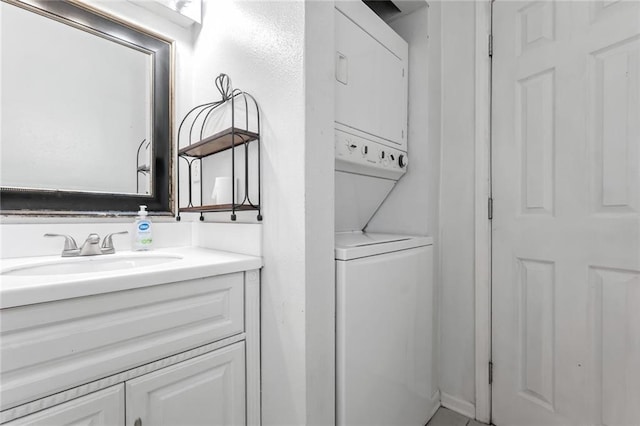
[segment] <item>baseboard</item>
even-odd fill
[[[424,424],[426,426],[431,419],[435,414],[441,405],[440,400],[440,392],[438,389],[431,397],[429,402],[430,410],[428,413],[428,417],[425,419]]]
[[[463,415],[472,419],[475,419],[475,406],[471,403],[460,399],[442,392],[441,395],[441,405],[451,410],[459,413]]]
[[[440,391],[438,390],[432,395],[431,400],[431,404],[430,404],[432,408],[429,414],[429,416],[426,423],[428,423],[435,414],[440,407],[441,406],[440,397]]]

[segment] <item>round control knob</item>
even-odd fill
[[[385,152],[386,151],[382,150],[379,152],[379,156],[381,160],[384,160],[385,158]]]
[[[349,151],[349,152],[353,152],[356,147],[357,149],[357,145],[356,145],[352,143],[349,142],[351,141],[347,141],[347,147]]]
[[[398,158],[398,164],[400,168],[404,168],[407,166],[408,162],[408,157],[405,155],[401,154]]]
[[[368,147],[367,145],[363,145],[362,148],[362,153],[365,157],[368,153]]]

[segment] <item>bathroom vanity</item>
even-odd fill
[[[190,247],[158,250],[148,253],[122,253],[85,259],[64,260],[52,257],[3,260],[0,320],[1,423],[8,425],[64,424],[119,425],[133,426],[194,424],[259,425],[260,421],[259,269],[263,265],[260,257]]]

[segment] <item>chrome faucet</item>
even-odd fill
[[[62,234],[55,234],[49,233],[43,235],[46,237],[61,237],[65,238],[65,244],[62,253],[62,257],[90,256],[115,253],[112,236],[120,234],[127,234],[128,231],[109,233],[104,239],[102,245],[99,245],[100,241],[99,235],[95,233],[90,234],[79,249],[73,237]]]
[[[90,233],[87,238],[83,244],[80,248],[79,256],[87,256],[100,255],[102,254],[99,243],[100,243],[100,236],[95,233]]]

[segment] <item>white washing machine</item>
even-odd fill
[[[343,426],[364,425],[423,426],[431,416],[432,376],[433,301],[432,282],[432,238],[356,232],[336,233],[336,376],[336,404],[337,424]]]

